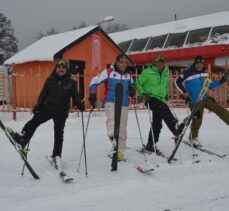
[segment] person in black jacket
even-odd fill
[[[63,59],[57,60],[56,66],[54,70],[51,74],[46,81],[38,99],[37,104],[34,106],[33,111],[34,117],[28,122],[27,122],[23,128],[21,133],[15,133],[15,140],[24,148],[26,147],[39,125],[40,125],[53,118],[54,126],[54,147],[52,155],[53,158],[57,157],[61,157],[63,142],[63,136],[65,124],[69,112],[70,98],[72,97],[76,107],[83,112],[85,108],[84,103],[80,98],[77,89],[76,82],[71,79],[70,73],[68,69],[68,63]]]

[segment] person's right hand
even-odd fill
[[[185,100],[186,101],[191,100],[191,96],[186,92],[187,93],[183,93],[182,96]]]
[[[90,94],[89,99],[90,105],[91,103],[92,108],[95,108],[95,104],[97,99],[96,94],[92,93],[93,94]]]
[[[36,105],[35,105],[32,110],[32,113],[35,115],[39,113],[41,109],[40,106]]]
[[[151,96],[149,94],[145,93],[144,94],[143,92],[142,97],[145,102],[148,102],[150,100]]]

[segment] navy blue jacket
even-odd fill
[[[208,74],[206,71],[206,68],[204,68],[201,72],[197,72],[194,67],[194,63],[193,65],[191,65],[189,69],[182,74],[180,76],[177,80],[174,81],[175,85],[182,94],[184,93],[188,93],[191,98],[188,102],[188,104],[194,104],[198,102],[199,100],[199,96],[204,84],[205,79],[210,76]],[[209,88],[211,90],[216,88],[220,86],[220,82],[218,79],[217,81],[211,82]],[[208,95],[207,93],[203,96],[202,100],[206,100],[206,99]]]

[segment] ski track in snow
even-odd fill
[[[89,174],[86,179],[84,172],[84,160],[82,161],[79,175],[76,171],[82,144],[82,134],[81,119],[77,118],[77,114],[71,114],[66,124],[65,133],[65,139],[62,158],[64,170],[75,179],[72,184],[65,184],[61,182],[55,171],[46,160],[45,156],[51,153],[53,145],[53,125],[52,121],[45,123],[36,131],[31,143],[31,149],[28,160],[41,178],[38,182],[34,180],[26,169],[24,177],[20,177],[21,169],[23,164],[1,130],[0,133],[0,211],[24,211],[31,210],[36,211],[40,210],[49,211],[105,211],[109,210],[116,211],[162,211],[166,210],[175,211],[179,210],[196,211],[212,211],[227,211],[229,204],[229,158],[222,159],[197,151],[199,164],[193,164],[192,149],[185,145],[181,145],[176,156],[178,161],[169,165],[162,157],[147,156],[148,162],[154,166],[155,170],[151,174],[143,175],[134,168],[135,165],[144,163],[144,156],[134,151],[141,148],[140,140],[134,112],[130,112],[128,126],[128,148],[126,155],[128,159],[128,163],[119,163],[118,172],[110,172],[111,160],[106,156],[110,152],[111,146],[106,135],[105,124],[106,119],[104,113],[93,113],[90,124],[86,142],[87,151],[88,169]],[[213,114],[206,111],[200,134],[200,138],[205,147],[218,153],[229,155],[229,138],[228,127]],[[19,121],[15,122],[11,120],[12,114],[6,114],[0,113],[0,119],[15,130],[20,131],[22,127],[31,116],[23,113],[19,115]],[[174,146],[172,135],[164,125],[159,145],[160,149],[166,154],[170,154]],[[145,144],[147,139],[149,128],[149,122],[146,110],[138,113]],[[181,120],[185,117],[186,111],[178,108],[176,112]],[[85,114],[85,124],[87,119],[87,114]]]

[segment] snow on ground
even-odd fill
[[[35,182],[27,170],[23,178],[20,175],[22,163],[2,132],[0,130],[0,211],[24,211],[31,210],[36,211],[40,210],[57,211],[105,211],[109,210],[116,211],[143,211],[148,210],[159,211],[168,210],[173,211],[177,210],[200,211],[227,211],[229,204],[229,158],[222,159],[199,152],[198,153],[199,164],[193,164],[192,149],[182,144],[177,154],[178,162],[168,165],[166,160],[159,157],[148,156],[148,162],[160,166],[150,175],[143,175],[133,167],[144,162],[143,156],[134,151],[141,147],[134,112],[130,112],[128,128],[128,144],[129,148],[126,153],[128,163],[120,163],[118,172],[110,172],[111,160],[106,156],[111,147],[106,135],[105,126],[105,113],[94,113],[91,120],[87,140],[88,170],[89,174],[86,179],[84,172],[84,162],[82,162],[80,174],[76,173],[82,142],[81,119],[74,113],[67,121],[65,132],[65,140],[62,159],[64,168],[75,179],[73,184],[63,184],[45,158],[46,155],[51,153],[53,141],[53,124],[51,120],[39,128],[32,139],[31,150],[29,154],[29,161],[42,179]],[[213,114],[206,112],[200,136],[204,146],[221,154],[229,154],[229,138],[228,127]],[[165,126],[161,135],[159,147],[164,153],[169,154],[175,145],[171,139],[171,134]],[[26,121],[32,117],[22,113],[18,122],[10,120],[11,114],[1,114],[0,119],[7,125],[11,126],[16,130],[20,130]],[[149,128],[149,121],[146,110],[138,112],[145,143]],[[186,114],[186,110],[175,110],[181,120]]]

